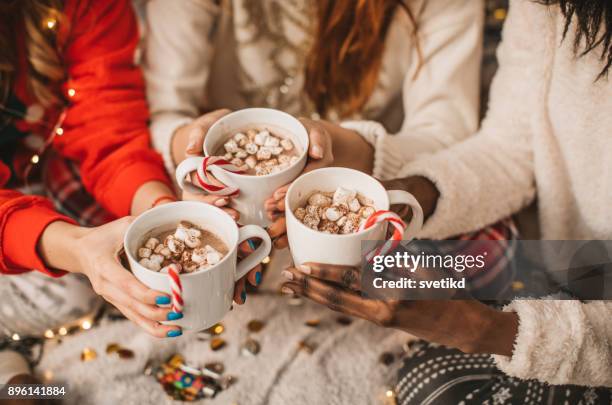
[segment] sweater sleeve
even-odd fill
[[[56,137],[54,145],[63,156],[79,163],[83,184],[101,205],[118,217],[129,214],[134,193],[146,182],[160,181],[170,185],[160,157],[149,145],[148,114],[142,72],[135,64],[135,51],[138,41],[138,26],[129,0],[111,0],[107,1],[66,1],[66,14],[72,19],[64,54],[68,77],[65,90],[70,102],[63,126],[63,135]]]
[[[37,244],[46,227],[51,223],[60,220],[75,224],[73,220],[54,211],[51,203],[42,197],[36,196],[26,196],[14,190],[0,189],[0,273],[7,274],[17,274],[33,270],[37,270],[55,277],[62,275],[63,271],[48,268],[39,256],[37,250]]]
[[[168,172],[174,172],[174,165],[171,155],[170,146],[173,134],[177,128],[189,123],[200,114],[200,110],[205,98],[205,90],[213,54],[212,34],[220,8],[212,0],[150,0],[147,4],[147,23],[149,27],[146,44],[145,67],[148,100],[151,111],[151,128],[154,147],[162,154]]]
[[[416,77],[418,58],[414,55],[412,65],[407,71],[402,91],[404,118],[400,131],[395,134],[388,133],[381,124],[373,121],[346,121],[342,126],[360,133],[375,148],[373,176],[383,179],[394,178],[404,164],[421,156],[435,152],[462,140],[476,131],[478,125],[480,68],[482,58],[483,2],[470,0],[454,1],[427,1],[418,20],[418,38],[423,54],[423,63]]]
[[[584,303],[576,301],[534,300],[516,300],[503,310],[516,312],[519,317],[519,328],[512,357],[501,356],[497,355],[493,356],[498,368],[509,375],[523,379],[536,379],[553,384],[565,384],[612,387],[612,322],[612,301],[596,301]]]
[[[408,164],[398,173],[398,177],[421,176],[429,178],[437,186],[440,196],[435,211],[425,224],[418,237],[440,239],[482,228],[516,212],[534,198],[535,192],[530,113],[541,106],[543,102],[536,100],[545,81],[546,29],[547,19],[546,8],[536,3],[522,0],[511,1],[508,17],[503,30],[502,41],[498,49],[499,69],[492,83],[489,108],[481,129],[476,135],[445,150]]]

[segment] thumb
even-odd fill
[[[314,122],[310,120],[306,119],[302,119],[302,122],[305,126],[308,131],[309,135],[309,157],[313,158],[318,160],[323,158],[327,149],[327,143],[328,141],[325,130],[321,126]]]

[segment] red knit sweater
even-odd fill
[[[68,79],[62,88],[70,102],[62,128],[64,135],[55,137],[53,147],[64,157],[78,163],[84,185],[100,204],[118,217],[128,215],[135,192],[143,184],[150,181],[161,181],[169,184],[161,159],[149,146],[149,135],[147,126],[148,114],[141,71],[134,63],[136,46],[138,41],[138,27],[130,2],[126,0],[66,0],[64,12],[68,22],[66,31],[60,31],[58,38]],[[46,226],[56,220],[72,221],[54,211],[50,202],[42,197],[24,195],[16,191],[2,188],[0,194],[0,273],[16,274],[34,269],[56,276],[62,273],[47,268],[37,254],[37,243]],[[25,55],[22,50],[19,63],[21,67],[13,91],[17,98],[26,105],[32,105],[37,101],[28,93]],[[23,131],[38,132],[47,138],[50,131],[21,120],[14,125]],[[0,187],[6,185],[11,173],[8,167],[0,161]],[[58,111],[45,111],[45,121],[53,123]]]

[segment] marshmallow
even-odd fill
[[[269,148],[265,147],[261,147],[258,151],[256,155],[257,159],[260,160],[266,160],[271,158],[272,154],[271,150]]]
[[[274,148],[272,147],[277,147],[280,145],[280,141],[277,137],[270,135],[265,139],[264,146]]]
[[[304,218],[303,219],[303,223],[307,226],[313,229],[317,230],[318,225],[320,221],[320,217],[309,214],[306,214]]]
[[[198,268],[198,264],[193,262],[186,262],[183,267],[183,271],[186,273],[190,273],[196,271]]]
[[[139,261],[139,262],[142,266],[150,270],[155,271],[159,271],[161,268],[161,262],[152,261],[148,258],[144,258]]]
[[[290,159],[290,163],[292,164],[296,163],[299,159],[299,157],[297,156],[292,156]]]
[[[167,247],[164,247],[157,253],[163,256],[164,258],[168,258],[173,255],[172,254],[171,250]]]
[[[191,261],[192,261],[198,264],[202,264],[202,263],[206,262],[206,256],[207,252],[206,249],[202,248],[198,248],[193,250],[191,257]]]
[[[266,140],[270,137],[270,133],[268,131],[264,130],[256,134],[254,140],[257,145],[261,146],[265,145]]]
[[[185,247],[185,242],[177,238],[173,235],[169,235],[165,240],[164,244],[165,244],[170,251],[174,254],[180,254],[184,251]]]
[[[183,241],[189,236],[187,228],[184,227],[179,224],[179,225],[175,231],[174,236],[174,238],[178,240]]]
[[[276,158],[272,158],[263,162],[262,162],[264,166],[270,167],[278,165],[278,160]]]
[[[336,234],[338,233],[340,228],[336,223],[329,221],[323,221],[319,226],[318,230],[325,233]]]
[[[256,175],[261,176],[270,174],[271,170],[269,167],[261,166],[256,166],[255,169]]]
[[[287,151],[291,151],[294,147],[293,142],[289,139],[283,139],[280,141],[280,145],[284,148],[283,149]]]
[[[319,211],[319,207],[321,206],[309,205],[305,207],[306,215],[316,216],[314,217],[320,218]]]
[[[152,253],[152,249],[145,247],[138,249],[138,257],[141,258],[148,258],[150,257]]]
[[[252,156],[248,156],[245,160],[245,164],[251,169],[252,169],[256,166],[257,162],[257,160],[256,158]]]
[[[248,137],[243,133],[239,132],[240,133],[236,133],[233,138],[236,143],[240,146],[244,146],[248,141]]]
[[[247,139],[248,137],[249,141],[253,142],[257,133],[257,131],[253,129],[250,129],[246,131]]]
[[[336,223],[339,227],[341,227],[346,223],[347,219],[347,217],[345,216],[343,216],[337,220]]]
[[[257,153],[259,149],[259,147],[257,144],[253,143],[249,143],[245,145],[245,150],[247,153],[252,155]]]
[[[342,212],[338,209],[338,207],[333,206],[328,208],[327,208],[325,212],[325,218],[329,221],[335,222],[343,216]]]
[[[190,248],[196,248],[200,246],[201,242],[200,238],[194,235],[188,235],[188,236],[185,240],[185,245]]]
[[[244,163],[245,162],[241,159],[236,157],[237,158],[234,158],[229,162],[233,165],[239,167],[243,165]]]
[[[193,227],[191,228],[189,228],[188,231],[189,236],[196,237],[200,237],[202,233],[200,229]]]
[[[333,200],[329,197],[321,193],[313,193],[308,199],[308,203],[309,205],[318,206],[327,206],[331,205],[332,201]]]
[[[160,264],[164,261],[164,257],[162,255],[156,254],[154,254],[149,257],[149,261],[153,263],[155,262],[156,263]]]
[[[348,203],[348,207],[351,212],[357,212],[361,208],[361,204],[359,202],[357,198],[352,198]]]
[[[287,164],[287,166],[290,162],[290,156],[286,155],[280,155],[278,158],[279,163],[283,164]]]
[[[333,196],[333,200],[334,204],[342,204],[340,203],[347,204],[352,199],[356,197],[356,193],[357,194],[355,190],[346,189],[342,187],[338,187],[334,193]]]
[[[283,148],[279,146],[275,147],[273,147],[271,148],[272,154],[276,156],[280,155],[283,151]]]
[[[217,251],[213,251],[215,252],[208,252],[206,255],[206,262],[210,265],[214,265],[220,262],[222,258],[222,254]]]
[[[374,214],[375,212],[375,208],[371,206],[365,206],[360,209],[359,213],[362,218],[367,218]]]
[[[358,193],[357,198],[359,202],[362,206],[372,206],[374,205],[374,201],[371,199],[360,194],[359,195]]]
[[[346,217],[347,219],[345,223],[343,225],[341,229],[341,233],[344,234],[348,234],[356,232],[359,228],[360,220],[361,219],[358,214],[353,213],[349,213]]]
[[[247,157],[248,155],[248,153],[243,149],[239,148],[236,152],[234,156],[237,158],[243,159]]]
[[[225,147],[226,152],[230,153],[234,153],[238,150],[238,146],[237,142],[232,139],[231,139],[224,144],[224,149]]]
[[[294,212],[295,217],[299,220],[302,221],[304,217],[306,214],[306,209],[302,207],[298,207]]]
[[[160,243],[160,244],[157,245],[153,251],[156,254],[161,254],[161,251],[166,247],[165,245]]]
[[[228,154],[227,152],[224,156],[224,159],[229,161],[230,160],[233,158],[233,154],[228,152]]]
[[[149,249],[155,249],[156,246],[160,243],[158,239],[156,238],[150,237],[145,244],[145,247]]]

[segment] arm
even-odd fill
[[[407,71],[402,90],[404,118],[400,131],[396,134],[389,134],[381,124],[371,121],[346,121],[341,126],[357,131],[374,147],[374,176],[383,179],[394,178],[403,163],[445,148],[476,132],[478,124],[479,90],[479,75],[482,56],[483,1],[428,1],[419,19],[418,36],[423,53],[423,64],[415,79],[414,75],[417,68],[418,58],[414,55],[412,65]],[[388,43],[399,44],[408,43],[411,49],[416,46],[405,38],[409,33],[389,31]]]
[[[187,145],[187,136],[177,140],[176,144],[172,149],[171,144],[177,128],[187,125],[200,115],[202,104],[205,99],[205,88],[209,73],[209,68],[213,56],[212,33],[219,11],[219,6],[212,1],[180,0],[174,1],[152,0],[147,3],[147,23],[150,28],[148,32],[144,67],[147,81],[147,92],[151,113],[151,128],[154,147],[162,154],[168,171],[173,172],[176,163],[181,160]]]
[[[519,324],[513,351],[511,357],[498,355],[494,356],[498,368],[509,375],[523,379],[536,379],[553,384],[569,384],[612,387],[612,322],[612,301],[596,301],[585,303],[578,301],[534,300],[516,300],[503,310],[518,313]]]
[[[503,39],[498,50],[499,69],[493,81],[488,112],[481,129],[476,135],[443,151],[408,164],[397,173],[408,188],[419,177],[426,177],[437,189],[439,196],[434,202],[421,201],[425,211],[432,210],[432,214],[425,224],[419,236],[423,238],[441,239],[482,228],[516,212],[531,201],[535,194],[530,117],[533,111],[540,107],[539,91],[546,81],[544,74],[547,42],[543,37],[544,25],[548,19],[545,8],[531,2],[513,2],[503,32]]]
[[[64,135],[56,137],[54,145],[63,156],[79,163],[84,186],[105,208],[117,216],[122,216],[141,211],[152,203],[155,198],[163,194],[172,194],[160,156],[149,147],[148,117],[142,73],[134,63],[135,48],[138,40],[138,28],[129,2],[125,0],[67,2],[66,13],[71,19],[70,31],[64,47],[64,55],[68,78],[64,90],[70,102],[63,126]]]

